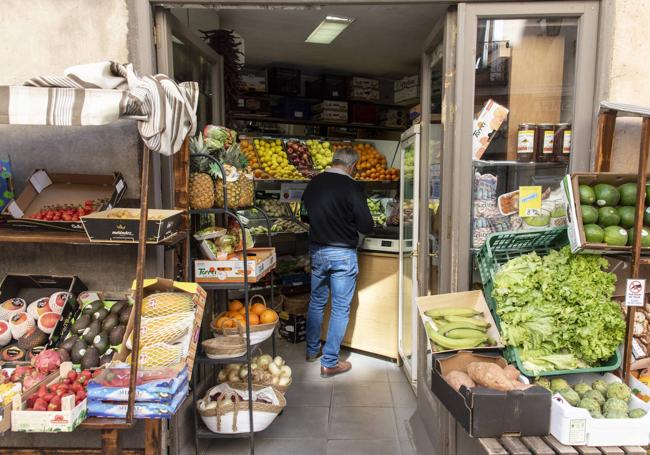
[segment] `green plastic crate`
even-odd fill
[[[479,270],[483,284],[485,298],[497,327],[501,331],[500,319],[496,312],[496,304],[492,297],[494,275],[505,263],[514,258],[534,251],[540,256],[548,254],[549,250],[558,249],[569,244],[566,227],[558,228],[505,232],[495,233],[490,235],[476,257]],[[620,350],[616,351],[615,355],[601,366],[583,369],[567,370],[554,370],[536,375],[524,368],[517,349],[512,347],[505,347],[504,356],[510,363],[515,363],[517,367],[524,375],[532,377],[537,376],[552,376],[568,374],[606,372],[618,369],[622,361]]]

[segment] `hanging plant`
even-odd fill
[[[232,106],[241,94],[242,90],[241,71],[243,67],[240,58],[244,55],[239,49],[241,42],[231,30],[214,29],[216,30],[201,31],[204,39],[213,50],[223,57],[224,69],[224,89],[225,101],[227,105]]]

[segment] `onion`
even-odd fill
[[[271,384],[275,386],[279,385],[279,379],[281,379],[277,376],[273,376],[272,381],[271,379]]]
[[[280,367],[276,364],[274,362],[269,364],[269,372],[275,377],[279,376],[280,374]]]
[[[239,378],[244,379],[248,376],[248,369],[245,364],[239,371],[239,375],[238,373]]]
[[[232,363],[230,364],[228,364],[225,369],[228,371],[235,370],[239,370],[240,366],[240,364]]]
[[[280,356],[276,356],[273,360],[273,364],[274,363],[279,367],[283,366],[285,363],[284,359]]]
[[[217,403],[216,401],[212,401],[205,405],[204,408],[205,410],[212,409],[216,408],[217,407]]]
[[[280,369],[280,376],[285,376],[289,378],[291,377],[292,373],[292,372],[291,368],[287,365],[283,365]]]
[[[271,356],[267,354],[263,354],[265,355],[260,356],[257,362],[258,366],[263,369],[267,369],[269,365],[272,361],[273,360]]]
[[[228,382],[238,382],[239,378],[239,376],[238,371],[232,370],[228,373]]]
[[[251,366],[251,371],[257,370],[258,369],[258,365],[254,363],[252,363]]]
[[[217,382],[221,383],[226,381],[228,372],[224,369],[220,370],[217,376]]]
[[[291,381],[291,378],[288,376],[280,376],[278,381],[278,385],[281,386],[288,386]]]

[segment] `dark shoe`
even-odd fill
[[[325,378],[330,377],[347,372],[353,367],[350,362],[340,360],[336,366],[330,368],[321,366],[321,377]]]
[[[306,357],[306,361],[309,362],[314,362],[322,356],[322,350],[321,350],[315,355],[311,355],[307,354]]]

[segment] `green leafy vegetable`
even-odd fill
[[[566,246],[559,251],[551,250],[548,255],[542,257],[534,252],[514,258],[507,263],[495,274],[493,296],[503,332],[503,337],[508,345],[517,347],[525,367],[535,374],[545,371],[564,369],[574,369],[598,364],[611,358],[624,338],[625,326],[620,307],[612,300],[616,275],[602,271],[608,264],[604,258],[594,255],[573,255]]]

